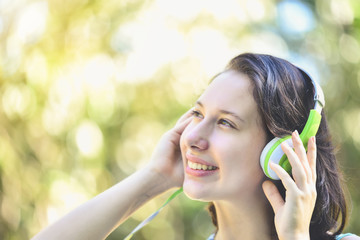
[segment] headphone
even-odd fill
[[[279,178],[275,172],[269,167],[270,161],[280,165],[282,168],[290,174],[291,172],[291,166],[286,155],[281,148],[281,143],[286,141],[289,146],[293,148],[293,144],[290,135],[280,138],[276,137],[269,142],[264,148],[261,154],[260,159],[260,163],[263,170],[266,176],[274,180],[279,180]],[[322,109],[325,105],[325,100],[323,92],[319,84],[314,81],[304,70],[298,68],[302,74],[311,80],[315,92],[314,96],[314,100],[315,104],[313,109],[310,110],[310,113],[304,128],[300,135],[300,138],[306,150],[308,141],[311,137],[316,135],[321,121],[321,113]]]

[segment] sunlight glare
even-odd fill
[[[293,34],[301,34],[307,32],[311,30],[315,27],[315,23],[313,13],[311,9],[304,3],[300,1],[296,0],[288,0],[281,2],[278,6],[278,21],[280,26],[284,31],[290,35]]]
[[[25,7],[21,13],[18,19],[16,30],[16,34],[23,43],[33,43],[37,41],[41,36],[45,30],[47,17],[48,9],[47,1],[37,1],[39,2],[34,2]]]
[[[352,9],[348,0],[331,0],[330,3],[330,7],[333,18],[331,18],[340,24],[345,25],[352,24],[354,20],[354,13]]]
[[[260,0],[247,0],[246,3],[246,8],[249,15],[254,21],[261,21],[265,16],[265,8],[264,3]]]
[[[103,135],[100,129],[97,124],[91,121],[86,120],[81,123],[76,132],[76,142],[77,146],[81,153],[82,154],[87,157],[94,157],[99,154],[99,153],[102,149],[103,145]]]
[[[209,78],[221,71],[225,66],[225,65],[232,55],[228,42],[224,35],[219,31],[209,28],[195,28],[189,33],[190,39],[191,48],[193,56],[199,59],[206,74]]]

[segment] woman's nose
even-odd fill
[[[189,147],[194,150],[201,151],[207,150],[209,147],[209,142],[208,138],[209,134],[209,127],[202,123],[198,123],[189,131],[187,135],[186,140],[188,147]]]

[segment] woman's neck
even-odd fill
[[[272,210],[264,195],[262,193],[256,197],[255,196],[244,199],[244,196],[240,197],[241,200],[215,201],[214,204],[216,209],[218,225],[219,229],[216,235],[216,240],[242,239],[253,240],[271,240],[274,230]]]

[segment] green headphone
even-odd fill
[[[282,138],[276,137],[269,142],[265,147],[262,152],[260,158],[260,163],[263,170],[266,176],[274,180],[279,180],[279,178],[275,172],[269,167],[270,161],[278,164],[289,173],[291,173],[291,166],[286,156],[281,148],[281,142],[287,142],[292,148],[293,146],[291,136],[286,136]],[[309,76],[306,72],[299,68],[303,76],[307,76],[311,81],[314,87],[315,93],[314,97],[315,105],[313,109],[310,112],[308,119],[304,128],[300,135],[300,139],[301,139],[303,143],[305,148],[307,149],[307,144],[310,137],[315,136],[318,130],[321,120],[321,113],[322,109],[325,105],[325,101],[323,92],[319,84],[309,77]]]

